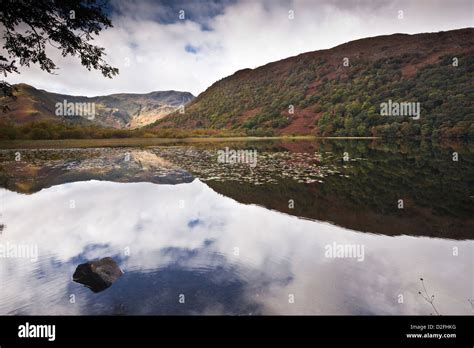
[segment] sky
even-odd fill
[[[104,78],[99,71],[89,71],[83,67],[77,57],[62,57],[56,49],[49,47],[46,51],[59,68],[53,76],[35,66],[20,69],[21,75],[13,74],[8,76],[7,81],[11,83],[27,83],[41,89],[64,94],[92,96],[120,93],[147,93],[153,91],[169,90],[188,91],[197,96],[213,83],[244,68],[253,68],[301,53],[330,48],[346,42],[362,38],[397,33],[414,34],[424,32],[435,32],[470,27],[474,27],[474,0],[413,0],[409,1],[387,0],[362,1],[352,0],[182,0],[111,0],[109,12],[113,27],[103,31],[91,42],[105,48],[107,62],[120,70],[120,74],[112,79]]]

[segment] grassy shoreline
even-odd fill
[[[358,139],[373,140],[379,138],[373,137],[326,137],[304,136],[277,136],[273,137],[201,137],[179,138],[121,138],[99,139],[72,139],[50,140],[6,140],[0,141],[0,149],[37,149],[60,148],[82,148],[105,147],[135,147],[192,143],[221,142],[256,141],[275,140],[307,140],[330,139]]]

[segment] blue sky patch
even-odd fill
[[[199,225],[204,223],[199,219],[192,219],[194,220],[190,220],[187,225],[188,225],[189,228],[193,228],[197,226],[198,225]]]
[[[199,50],[197,47],[190,45],[192,44],[187,44],[185,47],[185,51],[192,54],[197,54]]]

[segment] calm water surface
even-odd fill
[[[432,314],[435,310],[418,292],[423,290],[422,278],[429,294],[435,296],[434,304],[441,314],[473,314],[473,206],[474,150],[468,145],[439,146],[431,144],[388,145],[349,141],[321,143],[301,142],[244,143],[136,148],[37,150],[0,150],[0,191],[0,245],[25,245],[38,247],[37,259],[22,257],[0,257],[0,314],[234,314],[245,315],[278,314]],[[78,264],[111,256],[124,271],[124,275],[105,291],[96,293],[71,279]],[[258,165],[252,169],[246,164],[224,164],[216,162],[217,150],[226,148],[258,149]],[[363,254],[356,257],[327,257],[328,246],[347,245],[363,247]],[[459,161],[452,162],[452,151],[459,152]],[[403,199],[404,209],[398,209],[398,199]],[[349,154],[348,162],[341,159],[345,151]],[[15,161],[15,152],[21,153],[21,161]]]

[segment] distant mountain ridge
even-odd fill
[[[10,110],[6,113],[0,113],[0,122],[6,121],[3,136],[11,139],[20,137],[45,138],[49,136],[74,137],[95,137],[93,129],[57,131],[44,131],[40,128],[52,127],[34,124],[18,131],[11,124],[25,124],[36,120],[61,121],[66,128],[75,123],[121,129],[139,129],[148,136],[188,136],[192,134],[223,134],[260,136],[281,135],[409,137],[427,137],[474,138],[474,27],[443,32],[415,34],[395,34],[355,40],[330,49],[304,53],[253,69],[244,69],[216,82],[195,99],[190,93],[170,91],[141,94],[118,94],[88,98],[52,93],[23,84],[17,85],[17,99],[13,101],[0,98],[0,108],[7,100]],[[86,117],[61,117],[55,115],[55,104],[66,100],[75,103],[94,103],[96,116],[91,121]],[[411,104],[419,115],[382,113],[382,105],[401,105]],[[119,132],[119,136],[131,136],[132,132]],[[184,112],[176,111],[180,105],[185,105]],[[106,134],[101,131],[102,136],[115,136],[113,132]]]
[[[451,31],[410,35],[406,34],[395,34],[362,39],[346,43],[330,49],[305,53],[252,69],[244,69],[216,82],[187,105],[185,113],[171,113],[150,127],[158,129],[194,129],[198,128],[242,131],[249,135],[276,135],[309,134],[328,136],[421,136],[474,137],[474,28],[467,28]],[[406,117],[381,116],[380,104],[390,102],[418,102],[421,107],[421,117],[417,120]]]
[[[0,113],[0,120],[8,120],[16,124],[42,120],[55,121],[59,120],[77,123],[92,124],[106,127],[135,129],[147,125],[156,121],[192,100],[194,96],[189,92],[167,91],[156,91],[144,94],[126,93],[121,93],[95,97],[75,96],[54,93],[38,89],[26,84],[16,84],[14,94],[17,100],[0,99],[2,104],[7,103],[9,110],[5,113]],[[94,103],[95,118],[91,119],[84,117],[62,117],[56,115],[56,103]]]

